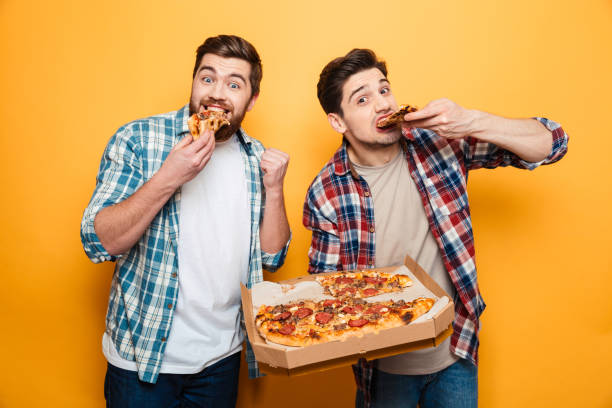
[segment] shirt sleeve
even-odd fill
[[[290,236],[286,244],[282,249],[275,253],[269,253],[262,250],[261,249],[262,263],[263,268],[270,272],[274,272],[281,267],[284,263],[286,256],[292,237],[292,233],[290,230]]]
[[[537,117],[532,119],[537,120],[545,126],[552,134],[553,139],[551,153],[543,160],[539,162],[530,162],[523,160],[517,155],[494,144],[481,141],[475,138],[469,137],[464,140],[464,147],[467,169],[472,170],[480,168],[494,168],[500,166],[511,166],[519,168],[533,170],[539,166],[553,163],[559,160],[566,154],[569,137],[558,123],[545,118]]]
[[[322,186],[317,187],[316,182],[308,189],[303,211],[303,223],[306,228],[312,231],[312,238],[311,245],[308,252],[309,261],[308,272],[312,274],[333,271],[337,271],[342,269],[340,262],[340,240],[337,227],[337,223],[335,221],[336,213],[331,204],[325,197]]]
[[[119,203],[130,196],[142,185],[143,179],[141,165],[141,152],[139,146],[132,136],[132,132],[124,126],[116,132],[109,142],[103,154],[96,182],[96,186],[90,202],[84,212],[81,224],[81,239],[86,255],[95,263],[106,261],[115,261],[117,256],[110,255],[102,245],[94,227],[94,221],[99,211],[106,207]]]

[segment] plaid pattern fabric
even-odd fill
[[[158,171],[171,150],[188,131],[187,120],[189,116],[188,105],[179,110],[131,122],[119,129],[108,143],[101,161],[95,190],[89,204],[84,213],[81,226],[81,238],[85,252],[93,262],[116,261],[106,319],[106,329],[122,357],[136,362],[141,381],[155,383],[158,376],[178,294],[178,249],[180,188],[159,212],[136,245],[128,252],[116,257],[109,254],[101,244],[94,228],[95,215],[102,209],[120,202],[129,197]],[[283,264],[289,243],[278,253],[269,254],[260,250],[259,227],[263,212],[265,197],[259,163],[264,149],[263,145],[240,129],[238,133],[245,170],[251,214],[250,260],[247,287],[263,280],[262,267],[274,272]],[[259,373],[253,353],[247,340],[246,352],[250,377],[257,377]]]
[[[472,226],[467,193],[467,176],[470,169],[510,166],[532,170],[541,165],[556,162],[564,156],[567,150],[568,136],[557,123],[543,118],[536,118],[552,132],[553,146],[551,153],[545,160],[537,163],[526,162],[514,154],[495,145],[472,138],[447,140],[428,130],[416,128],[404,133],[402,142],[411,175],[419,191],[431,230],[440,248],[445,266],[457,291],[450,351],[477,364],[479,318],[485,307],[477,282]],[[303,211],[303,224],[312,231],[312,242],[309,251],[309,273],[371,268],[375,266],[375,223],[371,193],[365,180],[354,171],[349,162],[345,141],[314,180],[308,190]],[[369,406],[372,365],[363,360],[354,368],[357,385],[364,394],[366,406]]]

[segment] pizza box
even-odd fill
[[[291,375],[307,374],[356,363],[361,358],[371,360],[439,345],[443,341],[452,333],[452,322],[454,318],[454,305],[447,293],[411,258],[407,256],[405,260],[405,266],[424,287],[440,299],[446,298],[447,303],[440,307],[436,307],[435,313],[425,319],[419,319],[405,326],[382,330],[378,333],[368,333],[361,337],[353,336],[343,341],[337,341],[302,347],[287,347],[266,342],[258,333],[254,323],[253,290],[257,290],[257,285],[249,290],[241,284],[242,305],[248,337],[262,372],[270,374]],[[294,285],[301,282],[314,281],[317,275],[307,275],[277,283],[283,285]],[[375,269],[378,271],[392,272],[402,265]]]

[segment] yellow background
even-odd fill
[[[612,341],[611,188],[612,2],[608,0],[576,1],[377,1],[233,2],[177,1],[31,2],[2,0],[0,4],[1,105],[0,216],[0,331],[0,407],[102,407],[105,364],[100,345],[113,264],[92,265],[81,250],[79,231],[80,218],[92,192],[102,150],[116,129],[130,120],[176,109],[188,101],[195,48],[208,36],[229,32],[243,36],[257,47],[265,64],[261,96],[244,125],[248,132],[268,145],[290,153],[291,161],[286,180],[286,205],[294,237],[285,266],[268,280],[281,280],[305,273],[310,235],[301,225],[302,203],[308,184],[338,146],[341,138],[330,129],[316,98],[315,83],[324,64],[354,47],[370,47],[388,62],[392,84],[399,101],[423,106],[432,99],[445,96],[463,105],[513,117],[544,115],[560,122],[571,136],[569,153],[560,163],[531,172],[508,169],[471,172],[469,187],[481,288],[488,307],[483,317],[479,394],[481,407],[612,407],[611,345]],[[242,407],[321,406],[352,406],[354,391],[351,369],[343,368],[304,377],[247,380],[243,364],[238,406]]]

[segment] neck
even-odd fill
[[[349,143],[347,151],[350,161],[359,165],[372,167],[376,166],[380,166],[388,163],[397,156],[401,148],[399,141],[392,144],[386,145],[364,145],[358,142],[356,143],[353,142]]]

